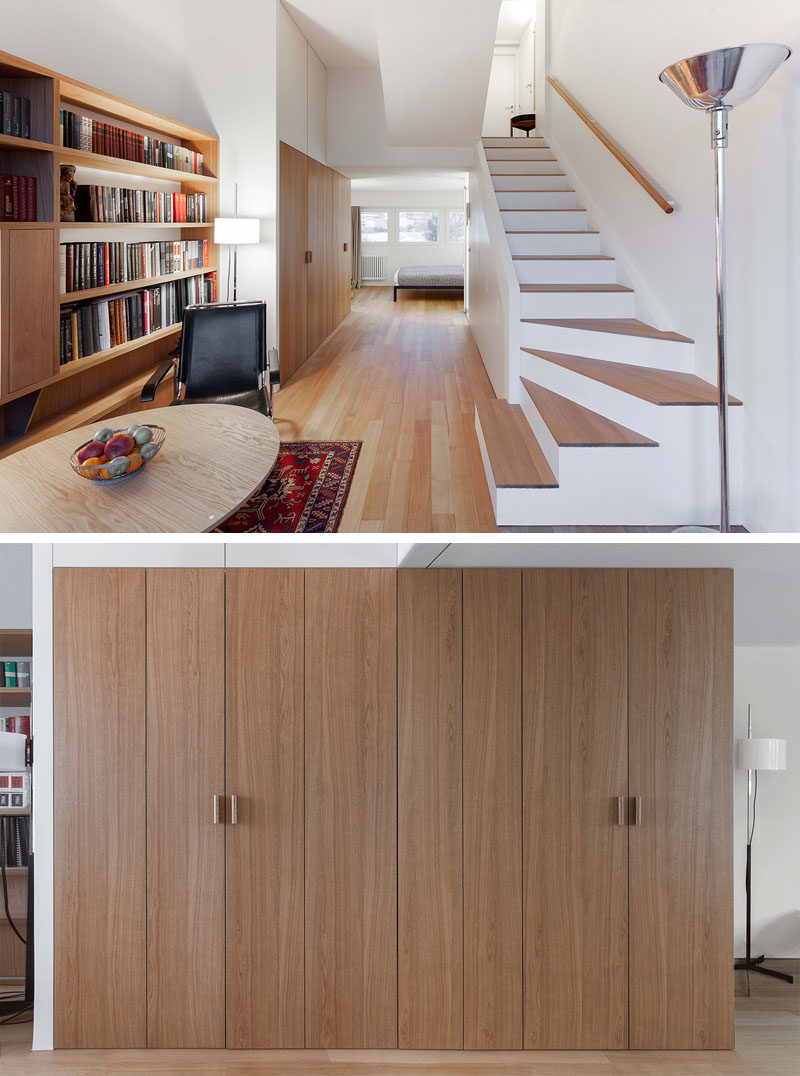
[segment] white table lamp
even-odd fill
[[[260,241],[260,220],[256,218],[238,218],[238,184],[234,184],[234,216],[230,218],[219,217],[214,219],[214,243],[218,245],[226,245],[233,248],[233,302],[237,300],[237,275],[238,245],[255,244]],[[228,299],[230,299],[230,280],[228,286]]]

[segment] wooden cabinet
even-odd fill
[[[51,225],[38,228],[0,230],[0,397],[11,394],[49,378],[58,372],[57,320],[54,312],[56,301],[56,231]]]
[[[286,144],[280,142],[279,236],[279,324],[281,380],[284,384],[350,312],[351,236],[350,179]]]
[[[629,785],[633,809],[630,828],[630,1045],[632,1049],[733,1049],[734,1043],[733,1009],[732,798],[733,575],[729,570],[636,570],[630,573],[630,698]]]
[[[396,572],[382,569],[59,569],[54,572],[55,804],[55,1040],[57,1047],[235,1047],[249,1049],[727,1049],[733,1045],[731,846],[732,574],[723,570],[445,570]]]
[[[396,572],[382,569],[318,569],[306,571],[305,627],[306,643],[305,711],[306,831],[305,881],[306,903],[306,1046],[311,1049],[390,1048],[397,1047],[397,943]]]

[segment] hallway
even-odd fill
[[[450,532],[497,531],[475,431],[474,413],[476,400],[495,397],[466,321],[460,294],[408,292],[393,304],[391,287],[360,288],[353,302],[352,313],[275,396],[275,420],[282,441],[319,440],[362,440],[363,444],[340,530],[344,532]]]

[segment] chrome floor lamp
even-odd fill
[[[730,532],[728,453],[728,405],[725,306],[725,184],[724,151],[728,143],[728,111],[752,98],[791,53],[791,49],[785,45],[765,43],[726,48],[700,54],[675,63],[661,72],[659,77],[687,106],[711,113],[711,146],[715,156],[716,282],[719,434],[720,454],[720,532]],[[680,530],[703,531],[711,528],[688,527]]]

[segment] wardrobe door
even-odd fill
[[[54,691],[54,947],[54,1044],[56,1048],[143,1048],[146,1044],[146,961],[145,668],[145,573],[141,569],[55,569],[53,573]]]
[[[336,286],[337,292],[335,326],[350,314],[351,287],[350,283],[352,262],[351,255],[352,243],[351,182],[348,178],[336,173],[337,191],[338,199],[337,214],[338,233],[337,237]]]
[[[393,1048],[397,1046],[396,697],[396,571],[383,569],[315,569],[306,571],[305,623],[306,627],[306,1044],[307,1048]]]
[[[512,1050],[522,1048],[522,865],[521,852],[522,804],[521,781],[521,576],[518,570],[471,570],[463,572],[464,670],[464,758],[464,1049]]]
[[[304,1047],[303,889],[304,681],[303,570],[230,569],[226,576],[226,784],[230,803],[226,863],[227,1048],[270,1049],[295,1049]]]
[[[212,1048],[225,1046],[225,861],[224,764],[225,746],[224,695],[225,595],[222,569],[156,569],[147,571],[147,890],[148,1046],[152,1048]],[[214,810],[214,797],[219,796],[218,822]]]
[[[330,287],[328,259],[328,225],[330,213],[327,168],[311,158],[307,158],[308,178],[308,248],[311,253],[311,260],[307,267],[308,286],[307,299],[307,354],[311,356],[328,334],[327,294]]]
[[[732,840],[732,719],[733,573],[727,570],[638,570],[630,572],[630,790],[633,806],[630,829],[630,1044],[632,1049],[733,1049]]]
[[[282,142],[280,148],[280,232],[279,317],[281,382],[285,383],[306,359],[309,353],[307,328],[308,308],[308,269],[305,259],[308,248],[308,157]]]
[[[462,873],[462,644],[461,571],[402,571],[398,573],[398,977],[399,1008],[398,1037],[400,1049],[461,1049],[463,1044]]]
[[[612,570],[532,570],[523,572],[523,690],[525,1047],[529,1049],[625,1049],[628,1043],[627,922],[627,832],[624,809],[627,786],[627,572]]]

